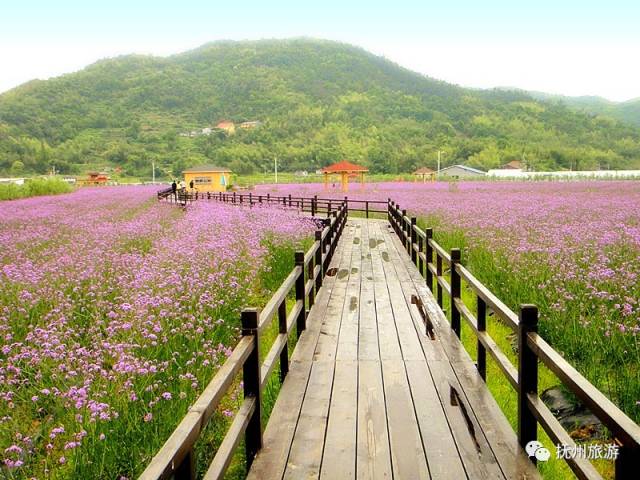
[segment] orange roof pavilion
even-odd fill
[[[328,187],[328,183],[329,175],[335,174],[339,174],[341,177],[342,192],[348,192],[348,185],[349,177],[353,175],[359,175],[362,188],[364,185],[364,174],[368,172],[368,168],[346,161],[342,161],[328,166],[322,169],[322,172],[324,176],[324,186],[326,190]]]

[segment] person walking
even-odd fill
[[[172,191],[172,193],[176,202],[177,202],[177,184],[175,180],[176,179],[174,179],[171,185]]]
[[[194,182],[192,179],[189,184],[190,188],[190,190],[193,190],[194,188]]]

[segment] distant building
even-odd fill
[[[414,182],[421,180],[424,184],[427,180],[434,181],[436,172],[431,169],[427,167],[422,167],[413,172]]]
[[[521,161],[517,160],[513,160],[501,166],[501,169],[505,169],[520,170],[524,169],[524,165]]]
[[[194,183],[194,188],[200,192],[221,192],[226,191],[230,183],[232,173],[230,169],[211,165],[203,165],[187,169],[183,172],[185,185],[189,188],[192,180]]]
[[[106,185],[109,181],[109,176],[104,172],[89,172],[86,178],[81,180],[80,183],[84,185]]]
[[[230,135],[235,133],[235,125],[233,122],[229,121],[222,121],[217,124],[215,128],[221,130],[225,131],[226,133]]]
[[[0,184],[8,184],[23,185],[25,182],[25,178],[0,178]]]
[[[250,129],[255,128],[263,124],[259,121],[245,121],[247,122],[243,122],[240,124],[240,128],[246,129]]]
[[[452,179],[481,177],[487,175],[484,171],[463,165],[451,165],[453,166],[446,167],[442,169],[438,172],[438,178],[450,178]]]
[[[608,170],[586,171],[524,171],[520,169],[492,169],[487,173],[487,177],[516,180],[584,180],[607,179],[636,179],[640,178],[640,170]]]

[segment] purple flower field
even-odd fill
[[[463,262],[501,298],[514,309],[521,303],[536,303],[541,311],[541,332],[584,374],[636,420],[640,420],[640,354],[638,341],[640,328],[640,183],[634,181],[612,182],[585,181],[581,182],[537,182],[379,183],[351,186],[350,198],[386,200],[390,198],[411,214],[419,217],[421,225],[434,227],[435,238],[447,248],[463,247]],[[315,194],[323,198],[344,198],[344,193],[334,189],[324,190],[321,184],[258,186],[258,193],[311,196]]]
[[[110,478],[138,474],[229,353],[237,336],[238,312],[244,305],[262,300],[266,292],[257,278],[270,272],[266,254],[277,251],[278,245],[300,241],[312,233],[314,226],[309,220],[280,208],[247,209],[210,202],[197,202],[186,211],[155,201],[155,187],[83,188],[69,195],[33,198],[0,203],[0,443],[4,475],[8,478]]]

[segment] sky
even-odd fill
[[[119,0],[94,2],[90,0],[22,1],[0,0],[0,93],[35,78],[44,79],[78,70],[102,58],[132,53],[168,55],[191,49],[209,41],[299,37],[303,36],[341,41],[357,45],[417,72],[466,87],[485,88],[504,86],[575,96],[595,94],[617,102],[640,97],[640,2],[636,0],[539,0],[535,1],[505,0],[342,1],[212,0],[153,1]]]

